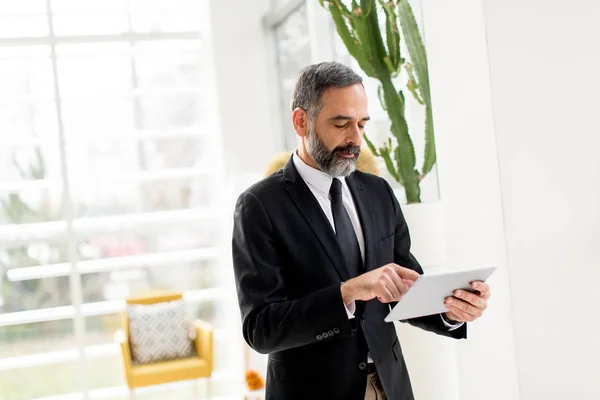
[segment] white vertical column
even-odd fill
[[[281,144],[283,137],[274,127],[280,127],[279,119],[272,116],[278,112],[279,101],[276,97],[276,63],[269,64],[273,46],[263,25],[263,17],[267,10],[270,2],[238,1],[234,3],[220,0],[209,0],[210,9],[205,22],[211,26],[206,38],[212,48],[213,69],[211,74],[214,79],[211,96],[214,100],[214,130],[212,134],[219,137],[224,161],[222,173],[223,179],[222,227],[225,233],[223,243],[222,265],[227,297],[225,301],[227,316],[227,329],[232,338],[226,351],[231,355],[231,367],[240,388],[244,388],[244,373],[246,369],[256,369],[265,377],[266,357],[251,350],[243,341],[240,316],[234,282],[231,252],[231,239],[234,205],[238,194],[261,177],[267,164]],[[249,357],[247,366],[244,360]]]
[[[218,110],[218,119],[221,130],[214,135],[220,135],[226,162],[225,168],[228,173],[242,173],[263,172],[266,164],[274,154],[276,136],[272,127],[277,121],[272,120],[271,85],[274,78],[273,68],[268,65],[268,45],[267,34],[263,28],[262,17],[266,10],[254,1],[245,1],[235,2],[235,6],[226,1],[210,0],[210,16],[216,91],[214,95]]]
[[[484,16],[480,0],[467,0],[456,2],[441,0],[423,0],[423,12],[426,44],[428,52],[434,119],[437,136],[440,193],[443,200],[448,263],[460,267],[495,263],[499,268],[489,281],[493,292],[488,309],[482,319],[470,325],[468,329],[468,340],[456,343],[461,400],[501,400],[519,398],[513,331],[513,324],[506,255],[496,142],[494,131]]]

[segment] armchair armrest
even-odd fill
[[[129,377],[131,373],[132,360],[130,348],[128,338],[124,330],[117,330],[115,333],[115,339],[120,345],[126,376]]]
[[[193,324],[196,336],[195,341],[195,349],[198,356],[207,362],[210,371],[212,372],[213,368],[213,331],[212,326],[208,323],[204,321],[200,320],[196,320]]]

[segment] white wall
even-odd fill
[[[483,0],[490,60],[491,79],[509,262],[513,303],[521,400],[600,399],[600,314],[597,307],[600,279],[600,163],[597,158],[600,147],[600,131],[598,120],[600,108],[600,4],[597,0],[502,0]]]
[[[483,10],[480,0],[449,1],[445,0],[423,0],[423,11],[425,38],[428,54],[438,158],[440,195],[444,204],[448,263],[461,268],[486,264],[496,264],[498,269],[490,280],[492,295],[485,316],[469,327],[467,340],[457,343],[458,363],[461,400],[518,400],[518,387],[511,310],[511,302],[506,255],[496,143],[494,130]]]
[[[275,134],[274,126],[279,126],[278,121],[271,115],[278,105],[271,89],[274,85],[269,81],[275,79],[274,66],[270,65],[268,57],[270,43],[262,25],[262,17],[268,8],[268,1],[234,1],[210,0],[210,19],[212,27],[214,62],[217,77],[215,98],[218,99],[221,135],[225,154],[226,168],[230,174],[263,173],[267,163],[280,146],[281,134]]]
[[[216,110],[218,123],[215,130],[222,143],[226,181],[223,186],[230,196],[229,202],[223,201],[222,208],[224,237],[222,258],[224,279],[227,284],[228,294],[226,305],[228,334],[238,340],[231,341],[228,349],[239,373],[238,377],[242,378],[245,369],[258,369],[264,378],[266,358],[253,351],[243,342],[239,309],[236,296],[231,254],[231,236],[235,201],[240,193],[263,176],[266,165],[280,147],[283,136],[273,126],[279,126],[278,119],[272,117],[273,111],[278,109],[277,97],[273,95],[274,64],[269,62],[270,44],[262,24],[262,17],[268,8],[269,1],[237,1],[210,0],[210,13],[207,17],[211,28],[205,44],[212,46],[216,79],[213,96],[217,104]],[[241,365],[245,361],[250,365]]]
[[[600,7],[595,0],[460,0],[423,0],[423,15],[428,52],[437,140],[440,194],[444,204],[449,263],[460,266],[494,263],[500,267],[490,282],[494,291],[485,317],[469,328],[469,339],[458,344],[461,400],[600,399],[600,389],[596,381],[600,370],[600,321],[593,304],[600,273],[600,166],[595,154],[600,146],[600,133],[595,120],[600,108],[596,95],[600,92]],[[214,27],[220,119],[229,173],[262,172],[265,161],[277,149],[276,134],[266,113],[274,107],[269,89],[268,45],[259,19],[263,12],[253,1],[237,2],[234,14],[228,2],[211,0],[211,17]]]

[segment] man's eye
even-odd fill
[[[346,124],[342,125],[334,125],[335,127],[340,128],[344,128],[348,125]]]
[[[363,125],[359,125],[359,129],[364,130],[365,126]]]

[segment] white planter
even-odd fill
[[[458,371],[455,343],[452,339],[433,334],[397,321],[395,325],[406,362],[413,388],[415,398],[419,400],[459,400]],[[411,251],[426,272],[434,268],[443,268],[446,261],[446,243],[444,233],[444,209],[441,201],[427,203],[411,204],[401,206],[411,237]]]
[[[406,221],[409,229],[411,240],[411,252],[417,259],[423,268],[436,267],[443,266],[446,262],[446,247],[444,235],[444,214],[443,203],[439,200],[434,202],[409,204],[401,206]]]

